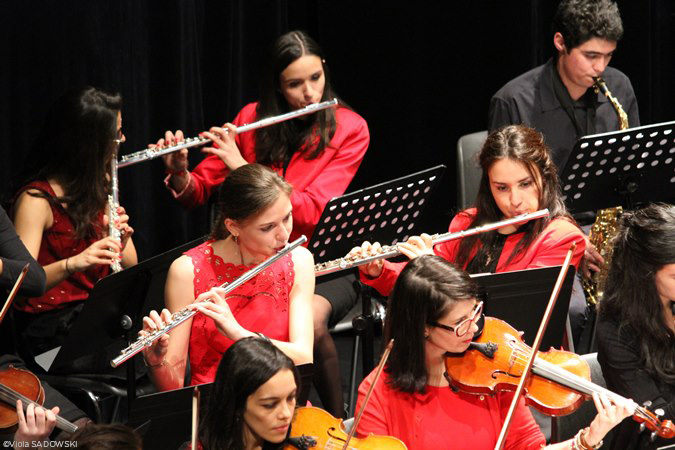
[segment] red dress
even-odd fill
[[[368,147],[370,137],[366,121],[350,109],[340,107],[336,111],[336,131],[330,142],[319,157],[307,161],[300,151],[293,154],[285,174],[280,166],[273,168],[294,187],[291,199],[294,223],[291,241],[305,234],[309,240],[328,200],[343,194],[357,171]],[[188,207],[203,205],[228,174],[228,169],[216,155],[208,155],[191,173],[189,184],[181,193],[173,193],[183,206]],[[256,162],[255,147],[255,132],[247,132],[236,135],[236,142],[244,159],[249,163]],[[257,121],[256,107],[258,103],[250,103],[242,109],[233,122],[237,126]]]
[[[400,392],[388,385],[388,375],[383,372],[373,391],[359,423],[357,434],[362,437],[371,434],[393,436],[403,441],[410,450],[460,449],[475,450],[486,450],[494,448],[513,397],[512,393],[498,393],[493,397],[455,392],[449,387],[426,386],[426,394]],[[504,448],[509,449],[539,449],[545,445],[545,439],[529,410],[521,400],[516,410]],[[360,411],[363,400],[374,378],[375,370],[361,382],[356,410]]]
[[[577,269],[585,250],[585,240],[583,234],[579,228],[568,220],[561,218],[555,218],[529,246],[526,250],[509,262],[509,258],[513,250],[525,234],[521,232],[509,235],[506,240],[497,265],[496,273],[555,266],[562,264],[572,242],[576,242],[577,246],[571,262]],[[382,273],[376,278],[371,278],[360,272],[361,281],[375,288],[383,295],[388,295],[395,283],[396,279],[406,263],[392,263],[385,260]],[[461,240],[453,240],[434,246],[434,253],[451,262],[455,262]],[[450,232],[462,231],[468,228],[476,212],[475,207],[456,214],[449,227]],[[470,261],[476,252],[474,247]]]
[[[29,313],[38,313],[63,308],[66,304],[87,299],[95,283],[110,273],[110,267],[106,265],[96,265],[85,271],[74,273],[39,297],[30,298],[15,302],[16,309]],[[65,209],[56,201],[49,201],[53,218],[53,226],[44,231],[37,260],[43,267],[60,260],[79,254],[100,238],[94,237],[86,239],[78,239],[73,234],[74,226]],[[56,195],[47,181],[34,181],[21,188],[17,194],[17,198],[23,192],[30,189],[36,189],[55,200]],[[96,225],[101,231],[101,238],[104,229],[102,212]]]
[[[291,255],[287,254],[243,285],[228,294],[226,299],[236,320],[247,330],[262,333],[269,338],[281,341],[289,341],[289,295],[294,283],[294,268]],[[202,314],[193,316],[189,346],[192,385],[214,382],[218,365],[224,353],[233,342],[218,331],[212,319]],[[237,265],[226,263],[213,252],[212,241],[208,241],[184,253],[192,259],[194,270],[194,297],[226,282],[231,282],[254,266]]]

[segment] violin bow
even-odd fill
[[[363,413],[368,403],[373,390],[380,376],[386,362],[393,347],[394,339],[391,339],[387,345],[379,364],[373,381],[364,399],[363,405],[355,419],[347,438],[341,450],[347,450],[350,441],[354,435]]]
[[[30,266],[30,263],[26,263],[20,273],[5,303],[0,311],[0,324],[9,310],[9,308],[17,294],[20,287],[22,283],[25,278]]]
[[[564,281],[576,247],[576,243],[572,243],[560,271],[538,331],[532,346],[532,352],[527,361],[519,382],[502,428],[497,442],[495,446],[495,450],[501,450],[503,447],[516,408],[525,386],[530,376],[532,367],[545,332]]]
[[[199,386],[195,386],[193,391],[192,404],[192,423],[191,446],[191,450],[198,450],[198,444],[199,416],[200,394]]]

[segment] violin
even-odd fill
[[[528,360],[533,350],[523,342],[518,332],[504,321],[486,316],[483,332],[470,346],[464,354],[447,354],[445,360],[446,372],[450,383],[457,388],[468,393],[491,395],[498,391],[515,391]],[[552,349],[546,352],[537,352],[533,363],[531,376],[526,385],[525,402],[548,415],[567,415],[576,410],[586,398],[595,393],[603,394],[611,399],[627,402],[623,397],[590,381],[590,369],[587,363],[574,353]],[[638,405],[633,412],[633,418],[658,436],[667,439],[675,438],[675,425],[669,420],[660,420],[657,415]]]
[[[16,411],[16,404],[17,400],[21,400],[25,412],[29,404],[42,405],[45,397],[44,390],[38,378],[28,370],[20,369],[11,366],[4,370],[0,371],[0,429],[13,432],[18,424],[18,415]],[[78,430],[77,426],[57,415],[56,418],[56,427],[67,432],[72,433]]]
[[[298,449],[302,450],[313,449],[343,449],[348,440],[348,434],[344,429],[342,420],[334,418],[331,414],[319,408],[313,407],[299,407],[296,411],[288,441],[292,442],[283,449]],[[365,438],[351,438],[348,443],[347,449],[367,450],[372,449],[395,450],[403,450],[407,448],[404,443],[395,437],[371,435]]]

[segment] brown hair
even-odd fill
[[[225,218],[241,222],[254,217],[261,213],[275,202],[282,192],[290,197],[293,188],[286,180],[268,167],[255,163],[242,166],[231,172],[220,187],[216,205],[217,217],[210,236],[213,239],[224,239],[230,234],[224,224]]]
[[[541,133],[523,125],[510,125],[494,131],[488,135],[479,155],[479,163],[482,170],[482,175],[475,204],[477,211],[468,227],[472,227],[501,220],[503,215],[496,203],[491,191],[488,172],[494,163],[504,158],[524,164],[539,189],[539,209],[548,208],[550,213],[548,218],[532,221],[524,226],[525,235],[514,249],[508,260],[509,263],[528,247],[553,219],[563,217],[573,220],[566,210],[560,191],[557,170],[550,156],[550,151]],[[475,256],[480,261],[485,258],[497,235],[496,230],[463,239],[458,250],[457,263],[461,266],[468,262],[473,248],[478,242],[482,243]]]

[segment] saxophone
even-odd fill
[[[589,233],[589,242],[594,245],[603,258],[604,262],[600,271],[592,275],[590,279],[583,278],[582,284],[586,297],[588,303],[595,305],[601,300],[604,290],[613,251],[613,240],[618,230],[618,221],[624,211],[621,205],[613,208],[609,208],[598,211],[595,223],[593,224]]]
[[[594,245],[605,261],[600,271],[592,275],[590,279],[583,278],[582,284],[586,297],[588,303],[595,305],[601,300],[605,285],[611,260],[613,248],[613,240],[618,230],[618,221],[624,211],[620,205],[618,207],[603,209],[597,212],[595,224],[594,222],[589,233],[589,242]],[[602,92],[608,99],[614,108],[618,116],[620,129],[623,130],[629,128],[628,117],[618,100],[612,95],[602,78],[596,77],[594,80],[594,89],[596,93]]]

